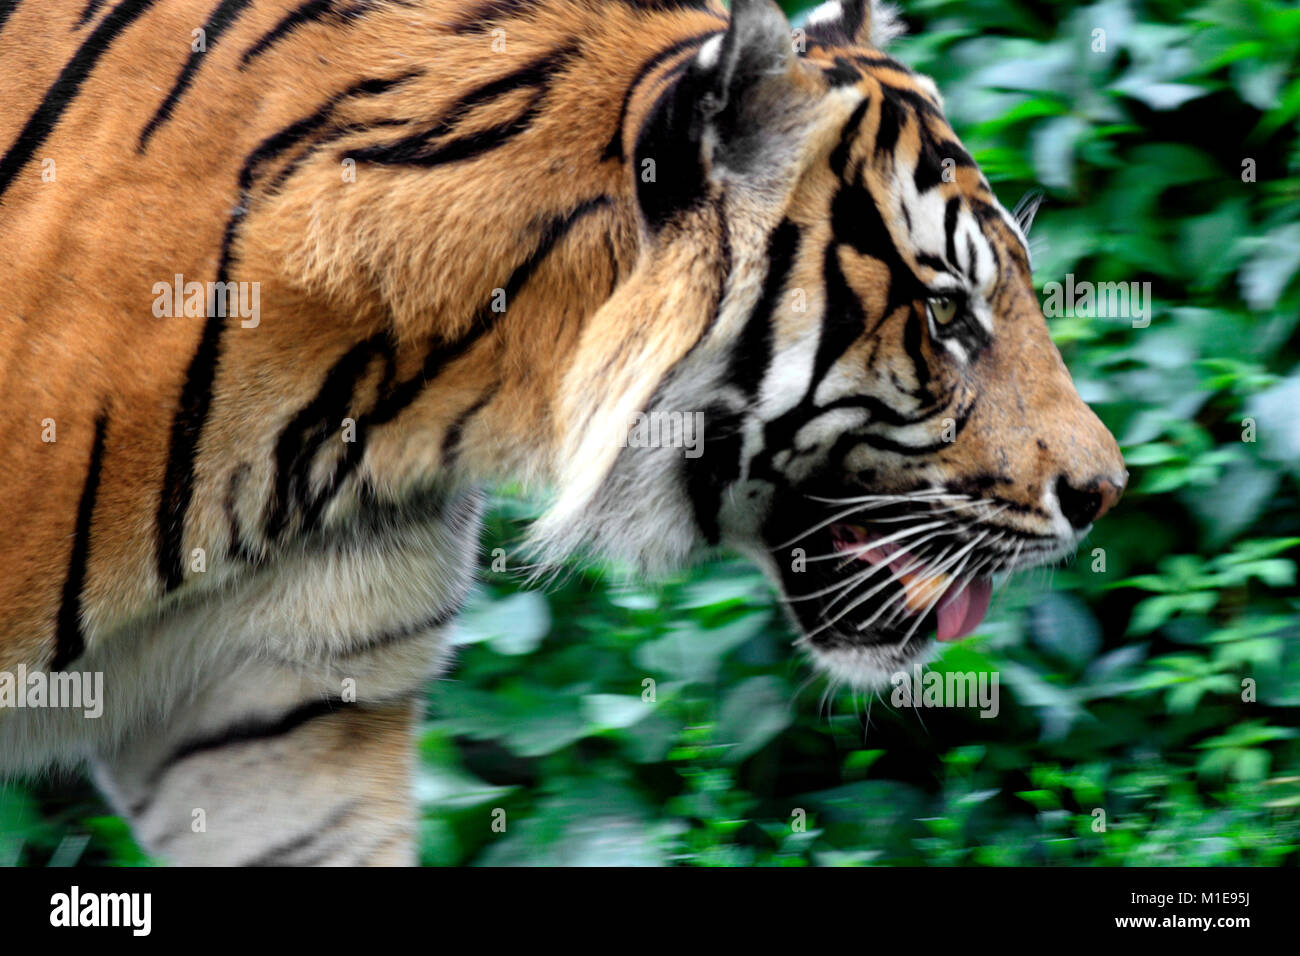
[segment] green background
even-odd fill
[[[1047,192],[1031,237],[1037,280],[1150,281],[1155,302],[1151,326],[1135,330],[1127,320],[1056,318],[1049,323],[1080,391],[1119,438],[1133,476],[1127,495],[1067,567],[1022,575],[996,594],[992,613],[973,639],[947,649],[937,668],[998,673],[1002,712],[983,720],[974,709],[902,709],[827,687],[795,653],[769,588],[750,566],[722,557],[653,588],[608,569],[575,568],[545,592],[525,590],[521,572],[484,570],[482,592],[463,620],[456,668],[432,686],[419,748],[420,855],[426,864],[1300,864],[1300,616],[1295,559],[1300,553],[1300,340],[1300,9],[1278,0],[1071,3],[1000,0],[915,0],[905,5],[910,34],[892,52],[939,82],[951,121],[1008,208],[1031,187]],[[130,864],[145,860],[87,783],[58,778],[0,790],[0,864]],[[531,506],[503,495],[484,544],[514,559]],[[492,830],[493,809],[505,810],[505,833]],[[654,680],[655,702],[642,701],[645,680]],[[1253,680],[1255,701],[1243,701],[1243,679]],[[1242,181],[1246,159],[1254,160],[1255,182]],[[1094,51],[1095,29],[1105,30],[1105,51]]]

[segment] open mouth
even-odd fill
[[[874,533],[859,525],[836,523],[829,528],[835,550],[848,561],[862,563],[879,570],[877,576],[884,577],[885,566],[902,591],[900,609],[912,617],[934,613],[936,637],[941,641],[956,641],[971,634],[982,621],[988,609],[992,590],[991,578],[979,576],[964,579],[948,573],[942,567],[915,556],[885,534]]]
[[[1014,565],[1007,543],[1009,529],[990,520],[998,511],[992,503],[963,495],[921,491],[906,494],[813,498],[825,511],[788,499],[773,511],[764,534],[779,573],[786,605],[802,633],[801,645],[822,655],[844,652],[869,659],[872,669],[904,667],[932,652],[931,635],[941,641],[957,641],[977,630],[989,610],[993,575]]]

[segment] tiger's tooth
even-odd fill
[[[905,590],[905,604],[912,613],[921,613],[937,601],[949,587],[952,578],[948,575],[941,573],[926,575],[919,573],[904,573],[899,578]]]

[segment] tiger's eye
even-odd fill
[[[957,316],[957,301],[948,297],[937,296],[927,299],[927,307],[931,318],[937,326],[948,326]]]

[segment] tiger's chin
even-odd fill
[[[856,690],[875,691],[884,689],[891,685],[891,678],[900,673],[910,675],[915,667],[926,665],[937,656],[937,643],[927,638],[896,645],[831,646],[818,644],[801,638],[797,645],[806,652],[816,668],[826,675],[833,687],[848,686]]]

